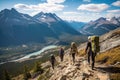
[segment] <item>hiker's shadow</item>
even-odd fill
[[[120,73],[120,67],[116,67],[113,66],[109,67],[97,67],[95,68],[109,73]]]

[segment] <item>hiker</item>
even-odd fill
[[[54,55],[52,53],[50,56],[50,60],[52,68],[53,70],[54,68],[55,62],[56,60]]]
[[[59,53],[59,56],[61,60],[61,63],[63,61],[64,57],[64,50],[61,46]]]
[[[89,36],[88,39],[87,45],[85,51],[86,54],[87,52],[88,56],[88,62],[90,66],[90,57],[92,60],[92,69],[93,71],[95,61],[95,57],[97,53],[97,51],[98,53],[100,49],[99,48],[99,37],[97,36]]]
[[[71,45],[71,49],[70,54],[72,55],[73,65],[75,62],[75,56],[78,52],[77,47],[75,42],[72,42]]]
[[[94,64],[94,58],[92,54],[92,46],[91,41],[91,37],[89,35],[87,45],[85,50],[85,54],[86,52],[88,56],[88,62],[90,66],[90,56],[92,60],[92,64]]]

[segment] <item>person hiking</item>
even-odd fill
[[[75,62],[75,56],[78,52],[77,47],[75,42],[72,42],[71,45],[71,49],[70,53],[72,57],[73,65]]]
[[[52,68],[53,70],[54,68],[55,62],[56,60],[54,55],[52,53],[50,56],[50,61]]]
[[[92,46],[91,41],[91,37],[89,35],[87,45],[85,50],[85,54],[86,52],[88,56],[88,62],[90,66],[90,56],[92,60],[92,64],[94,64],[94,58],[92,54],[93,54],[92,51]]]
[[[64,50],[61,46],[59,53],[59,56],[61,60],[61,63],[63,61],[64,57]]]
[[[95,62],[95,57],[97,53],[99,50],[99,37],[95,36],[89,36],[88,38],[87,47],[86,45],[85,53],[89,54],[88,55],[88,62],[90,66],[90,57],[92,60],[92,68],[91,66],[92,70],[93,70]]]

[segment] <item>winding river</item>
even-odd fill
[[[40,54],[45,51],[51,49],[59,47],[55,45],[50,45],[48,46],[47,46],[38,51],[31,53],[21,58],[15,60],[4,62],[0,63],[1,64],[3,64],[9,62],[13,62],[22,60],[32,57],[30,56],[35,56]]]

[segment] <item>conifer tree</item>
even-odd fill
[[[31,77],[30,71],[29,73],[28,68],[25,64],[24,68],[24,72],[23,77],[24,80],[29,80],[27,79]]]
[[[41,67],[41,63],[37,61],[36,60],[34,68],[34,72],[36,72],[40,71],[42,74],[43,70]]]
[[[4,73],[4,80],[11,80],[10,76],[7,70],[5,68]]]

